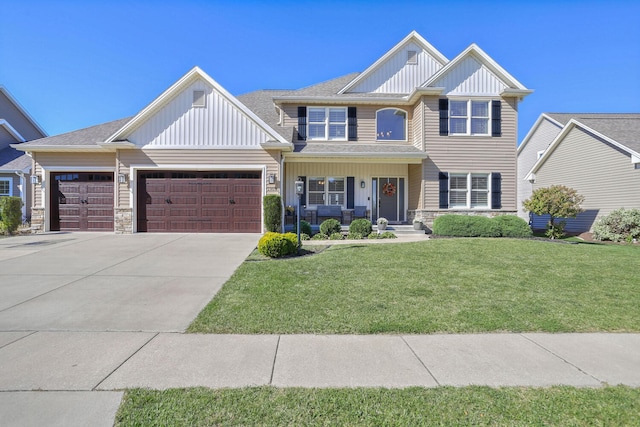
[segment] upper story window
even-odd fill
[[[341,140],[343,141],[347,139],[347,107],[308,107],[308,140]]]
[[[12,178],[8,177],[6,178],[0,178],[0,197],[5,196],[12,196]]]
[[[449,107],[450,134],[455,135],[490,135],[490,114],[489,101],[471,100],[450,100]]]
[[[404,110],[390,108],[377,111],[376,116],[376,139],[380,140],[406,141],[407,114]]]

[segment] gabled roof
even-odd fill
[[[547,115],[557,121],[565,122],[565,126],[530,170],[525,179],[530,179],[546,161],[561,142],[573,128],[579,127],[627,153],[631,156],[631,162],[636,164],[640,163],[640,114],[635,113],[627,114],[571,114],[547,113]]]
[[[524,148],[528,143],[531,138],[535,133],[540,124],[546,120],[554,124],[559,128],[563,127],[565,123],[561,123],[553,118],[547,113],[542,113],[530,129],[525,137],[517,148],[518,155]]]
[[[397,53],[406,45],[411,42],[418,44],[422,49],[426,51],[439,63],[444,66],[448,61],[448,59],[414,30],[363,72],[341,89],[338,93],[343,94],[363,81],[370,76],[393,56]]]
[[[513,96],[524,97],[534,91],[528,89],[512,76],[480,48],[480,47],[473,43],[436,73],[427,81],[421,87],[437,87],[440,80],[455,69],[468,57],[472,57],[479,62],[494,74],[498,78],[506,84],[508,88],[500,95],[505,96]]]
[[[47,133],[43,129],[18,101],[14,98],[8,90],[2,85],[0,85],[0,90],[9,100],[22,114],[41,134],[43,136],[47,136]]]
[[[17,130],[13,128],[9,122],[4,119],[0,119],[0,127],[1,127],[13,137],[16,141],[20,142],[24,142],[26,140],[25,139]]]
[[[0,172],[15,171],[25,171],[31,167],[31,158],[26,153],[16,150],[11,147],[7,147],[7,148],[0,150]]]
[[[170,87],[106,140],[105,145],[125,139],[131,133],[145,122],[170,101],[192,82],[199,78],[204,80],[210,85],[231,104],[251,120],[259,127],[276,142],[289,146],[290,143],[281,135],[275,131],[258,116],[239,101],[225,89],[202,70],[197,65]]]

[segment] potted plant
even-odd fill
[[[293,206],[289,205],[287,206],[286,207],[286,211],[288,216],[292,216],[295,211],[295,208]]]
[[[423,224],[422,219],[418,218],[414,218],[413,223],[414,230],[422,230]]]
[[[377,219],[377,224],[378,230],[385,230],[387,226],[388,222],[387,218],[381,217]]]

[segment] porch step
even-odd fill
[[[422,235],[426,234],[426,230],[415,230],[413,225],[388,225],[384,231],[390,231],[396,234],[413,234]],[[377,231],[378,229],[377,225],[373,224],[373,230]]]

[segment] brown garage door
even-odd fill
[[[113,173],[51,173],[51,185],[50,210],[51,214],[50,227],[51,231],[114,231],[114,192]]]
[[[240,233],[244,232],[257,233],[261,232],[261,180],[259,172],[229,171],[217,172],[188,172],[172,171],[158,172],[142,171],[138,173],[137,222],[137,230],[152,232],[229,232]]]

